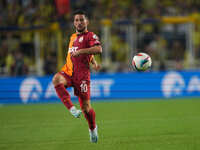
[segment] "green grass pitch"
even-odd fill
[[[96,112],[96,118],[99,129],[99,140],[97,144],[89,143],[88,126],[83,116],[79,119],[73,118],[61,103],[49,104],[12,105],[0,106],[0,150],[200,150],[200,99],[172,99],[170,100],[157,100],[125,101],[93,102],[92,105]]]

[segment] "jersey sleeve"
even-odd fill
[[[97,35],[92,32],[89,34],[89,46],[92,47],[96,45],[100,45],[101,44]]]

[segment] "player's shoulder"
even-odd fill
[[[90,31],[89,32],[88,30],[87,35],[95,35],[95,33]]]
[[[78,34],[75,33],[71,34],[70,38],[76,37],[77,35]]]
[[[98,39],[98,37],[94,32],[88,31],[87,34],[89,37],[96,39]]]

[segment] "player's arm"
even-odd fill
[[[100,68],[100,66],[96,61],[94,57],[95,56],[92,56],[91,61],[92,66],[95,71],[98,71]]]
[[[88,48],[81,49],[72,53],[71,56],[77,57],[78,56],[84,54],[98,54],[102,53],[102,49],[101,45],[95,45],[95,46]]]

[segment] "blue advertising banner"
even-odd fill
[[[184,97],[200,97],[200,72],[195,71],[187,72],[179,72],[174,71],[170,72],[146,72],[127,73],[105,74],[95,74],[91,75],[91,98],[96,100],[101,99],[124,99],[131,98],[135,99],[140,98],[161,98]],[[60,102],[57,96],[52,83],[52,76],[38,77],[6,77],[0,78],[0,104],[9,103],[22,103],[55,102]],[[73,92],[73,88],[68,88],[68,90],[73,100],[75,97]]]

